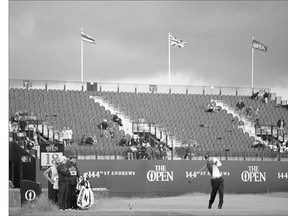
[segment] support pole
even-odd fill
[[[81,37],[81,83],[83,83],[84,72],[83,59],[83,41]],[[81,28],[81,35],[83,31],[83,28]]]
[[[170,65],[170,31],[168,34],[168,69],[169,75],[168,73],[169,87],[171,84],[171,80]]]
[[[252,84],[252,91],[253,93],[254,83],[253,85],[254,81],[253,77],[254,75],[254,49],[252,45],[252,82],[251,80]],[[253,44],[254,37],[252,37],[252,42]]]

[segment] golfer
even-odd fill
[[[212,205],[214,202],[217,192],[218,190],[219,192],[219,200],[218,209],[222,209],[224,193],[224,180],[218,168],[219,167],[222,165],[220,161],[221,160],[216,159],[218,158],[212,157],[208,154],[206,154],[205,157],[205,159],[207,163],[206,165],[209,172],[211,176],[211,183],[212,189],[209,202],[208,209],[211,209]]]

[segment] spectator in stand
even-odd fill
[[[70,145],[71,143],[72,138],[73,136],[73,132],[71,128],[67,127],[67,133],[66,131],[67,135],[67,145]]]
[[[146,143],[144,143],[140,146],[139,151],[139,159],[147,159],[147,155],[146,150],[147,150],[146,145]]]
[[[122,147],[126,146],[126,141],[127,143],[126,138],[124,134],[120,140],[119,145],[119,146],[123,146]]]
[[[132,135],[132,137],[130,141],[132,147],[133,146],[138,146],[140,143],[138,135]]]
[[[68,132],[65,126],[61,132],[62,134],[63,142],[64,146],[67,146],[68,142],[68,135],[69,137]]]
[[[215,112],[215,108],[212,103],[209,103],[207,107],[206,108],[206,112],[212,112],[210,113]]]
[[[252,109],[253,111],[252,106],[249,106],[246,110],[246,114],[249,119],[252,117]]]
[[[257,99],[258,101],[259,97],[258,94],[259,96],[259,92],[255,92],[257,93],[252,94],[251,99],[254,100],[252,99]]]
[[[25,132],[25,129],[27,125],[26,121],[21,119],[19,122],[19,125],[21,132]]]
[[[265,89],[264,91],[263,98],[263,102],[267,104],[268,104],[269,93],[268,92],[267,93]]]
[[[160,158],[161,160],[165,160],[167,156],[167,152],[165,147],[163,143],[161,143],[159,144]]]
[[[58,158],[51,167],[50,167],[43,173],[44,177],[48,180],[48,199],[55,203],[59,202],[58,201],[58,193],[59,187],[58,182],[59,178],[58,174],[57,167],[59,164],[59,158]]]
[[[255,115],[254,113],[255,117],[255,127],[258,127],[259,126],[260,118],[260,110],[258,107],[255,111]]]
[[[28,124],[26,125],[25,130],[27,137],[29,137],[29,139],[33,140],[34,138],[34,133],[36,133],[36,126],[31,122],[27,121]]]
[[[93,138],[89,135],[85,141],[85,145],[93,145]]]
[[[104,119],[99,126],[99,127],[101,131],[101,136],[105,136],[107,138],[111,138],[110,131],[109,132],[109,127],[108,123],[106,119]]]
[[[275,141],[271,140],[268,145],[268,147],[272,150],[270,151],[274,152],[278,151],[278,145],[279,147],[278,141],[273,140]]]
[[[146,159],[151,160],[152,158],[153,150],[150,144],[148,143],[147,142],[146,149]]]
[[[59,184],[58,199],[58,203],[60,210],[66,210],[67,206],[68,193],[69,187],[68,177],[70,177],[70,173],[68,163],[67,164],[68,159],[65,156],[61,156],[60,160],[60,164],[57,167],[57,169],[59,177]]]
[[[108,128],[108,123],[106,119],[103,119],[103,120],[100,125],[101,126],[99,126],[101,130],[107,130]]]
[[[118,113],[117,113],[113,115],[112,121],[118,123],[119,126],[123,126],[122,121],[122,119],[118,117]]]
[[[86,145],[87,136],[86,135],[82,135],[80,142],[80,145]]]
[[[239,111],[239,114],[242,115],[245,107],[245,104],[244,103],[240,98],[236,105],[236,110]]]
[[[194,140],[193,139],[191,144],[191,142],[187,142],[189,143],[185,146],[184,150],[185,152],[183,159],[184,157],[184,160],[191,157],[194,157],[194,154],[192,152],[192,147],[198,147],[194,144],[196,143],[196,144],[198,143]]]
[[[277,122],[278,136],[281,135],[279,136],[284,136],[285,126],[286,125],[284,119],[283,115]]]

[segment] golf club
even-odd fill
[[[189,181],[190,185],[191,183],[191,181],[195,178],[196,178],[199,173],[207,166],[205,165],[197,172],[196,172],[195,176],[191,177]]]

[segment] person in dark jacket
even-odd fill
[[[68,179],[70,175],[70,173],[67,161],[68,159],[64,156],[63,155],[60,159],[60,163],[57,168],[59,179],[58,183],[59,187],[58,196],[58,203],[60,210],[66,210],[67,206],[68,193],[69,185]]]
[[[284,117],[281,117],[277,122],[278,135],[283,136],[285,131],[285,124],[286,126],[284,119]]]
[[[122,119],[118,117],[118,113],[116,113],[115,115],[114,113],[112,120],[114,122],[116,122],[120,125],[118,126],[123,126],[122,121]]]
[[[80,176],[78,168],[76,163],[77,157],[76,155],[72,155],[74,156],[70,156],[68,164],[70,175],[68,178],[69,185],[68,194],[67,208],[70,209],[77,209],[77,192],[76,188],[77,184],[77,180]]]

